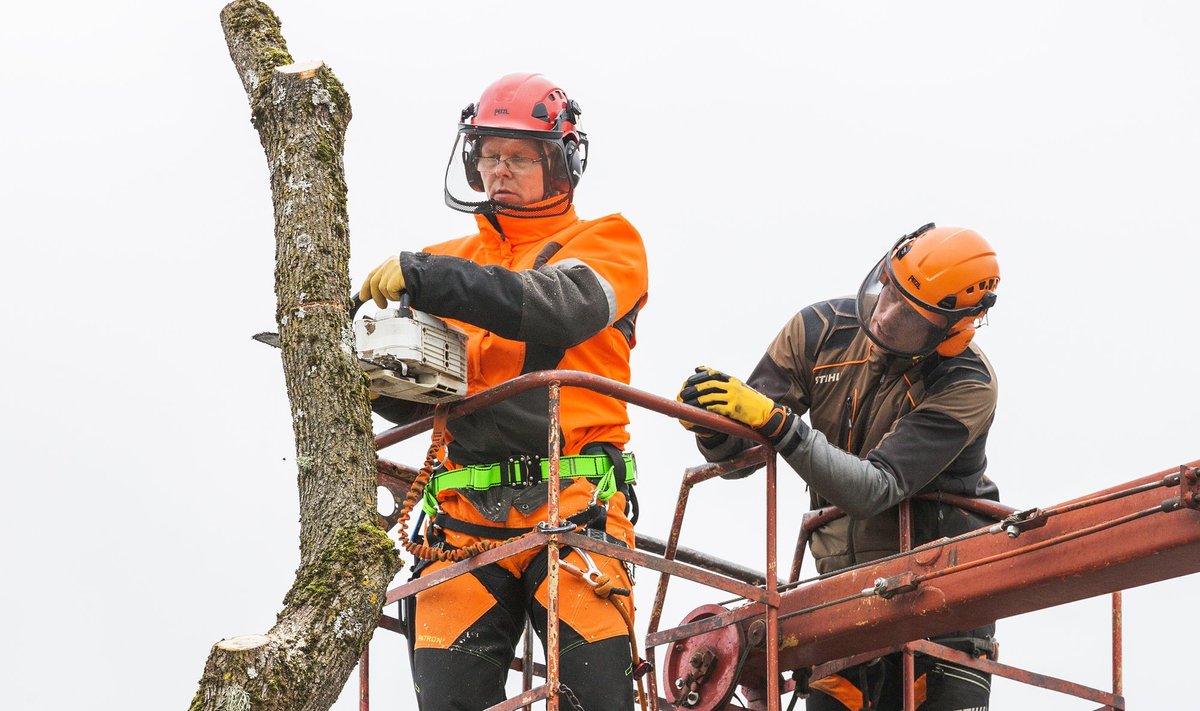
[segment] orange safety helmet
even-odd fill
[[[1000,280],[999,267],[994,248],[975,231],[960,227],[938,227],[930,223],[901,238],[868,275],[860,288],[856,305],[859,324],[875,344],[895,355],[919,357],[935,351],[946,358],[958,355],[966,349],[976,330],[976,322],[997,302],[995,290]]]
[[[478,102],[470,104],[462,110],[457,139],[447,170],[444,195],[447,205],[457,210],[474,213],[496,213],[522,217],[535,217],[566,213],[573,199],[573,191],[587,166],[588,136],[576,127],[582,110],[561,88],[540,74],[516,73],[504,76],[485,89]],[[479,152],[486,138],[492,136],[536,141],[542,158],[538,161],[543,179],[543,199],[530,205],[509,205],[478,194],[484,192],[484,182],[478,168]],[[453,169],[456,160],[461,161],[462,174]]]

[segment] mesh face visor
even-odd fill
[[[542,217],[565,214],[573,201],[573,182],[569,173],[570,166],[563,142],[557,132],[514,131],[465,126],[460,129],[446,169],[444,193],[446,204],[453,209],[470,213],[490,213],[515,217]]]
[[[890,266],[892,252],[890,252],[871,270],[859,289],[856,307],[859,324],[874,343],[891,354],[914,357],[926,355],[934,350],[947,336],[954,325],[963,318],[971,316],[974,309],[943,309],[926,304],[909,293],[896,280]]]

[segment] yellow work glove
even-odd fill
[[[790,410],[729,375],[707,367],[696,367],[696,373],[687,379],[677,399],[683,403],[703,408],[741,423],[757,431],[772,442],[777,442],[786,432],[791,415]]]
[[[379,308],[386,308],[388,301],[394,301],[399,300],[400,292],[404,291],[406,287],[400,263],[398,256],[391,256],[370,272],[359,291],[359,297],[364,302],[368,299],[372,299]]]
[[[677,421],[686,429],[690,432],[708,443],[714,442],[719,438],[723,441],[726,436],[722,433],[683,419]],[[694,399],[694,389],[691,382],[693,378],[690,378],[684,382],[676,398],[677,401],[686,404],[702,407]],[[693,400],[685,400],[685,395],[693,395]]]

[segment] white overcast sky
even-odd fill
[[[1045,506],[1197,459],[1196,303],[1200,8],[1190,2],[709,2],[447,3],[275,0],[293,57],[325,60],[350,91],[353,109],[346,150],[354,284],[384,256],[470,232],[474,222],[442,205],[442,178],[460,109],[504,72],[541,70],[581,102],[593,156],[576,201],[583,217],[621,211],[643,233],[651,264],[651,296],[639,324],[633,384],[668,397],[697,363],[746,374],[785,319],[809,302],[850,292],[895,237],[927,221],[972,226],[994,242],[1003,265],[999,303],[978,338],[999,372],[1001,400],[990,444],[991,473],[1009,505]],[[219,26],[220,2],[69,2],[8,4],[0,17],[4,215],[2,452],[5,639],[0,670],[6,708],[185,708],[214,641],[270,628],[298,561],[294,447],[278,355],[249,336],[274,327],[272,212],[265,160]],[[1182,621],[1200,586],[1195,576],[1126,592],[1126,692],[1133,709],[1179,708],[1195,669],[1193,634]],[[1108,601],[1102,598],[1000,622],[1003,662],[1099,687],[1110,684]],[[762,475],[712,484],[694,494],[683,543],[761,566]],[[665,538],[682,469],[698,461],[688,436],[674,422],[638,410],[631,442],[641,465],[642,531]],[[376,708],[413,708],[402,638],[383,630],[373,645]],[[1096,704],[997,680],[995,709],[1094,709]],[[786,558],[807,498],[801,481],[781,469],[781,555]],[[680,587],[669,603],[665,624],[725,595]],[[652,603],[654,576],[645,572],[638,590],[643,625]],[[385,455],[415,465],[424,444],[411,442]],[[336,708],[355,708],[351,687]]]

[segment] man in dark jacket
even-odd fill
[[[814,508],[833,504],[848,515],[813,532],[812,551],[820,574],[875,560],[899,551],[898,503],[918,493],[939,492],[997,500],[997,488],[986,475],[985,444],[996,406],[996,380],[990,363],[972,339],[978,322],[995,302],[1000,270],[993,249],[976,231],[929,224],[900,239],[868,275],[855,298],[832,299],[803,308],[780,332],[746,383],[704,366],[685,382],[678,399],[745,423],[767,437],[790,466],[809,484]],[[814,681],[809,711],[903,708],[898,654],[844,670],[838,675]],[[988,674],[918,655],[918,707],[926,711],[986,710],[991,687]],[[945,504],[920,500],[912,502],[914,545],[972,530],[988,522]],[[691,426],[702,454],[710,461],[726,460],[751,444],[746,441]],[[979,655],[989,653],[994,624],[939,639],[942,643]],[[799,418],[807,411],[811,427]]]

